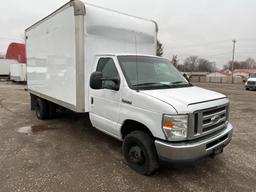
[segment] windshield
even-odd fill
[[[173,65],[169,61],[165,59],[152,57],[142,56],[118,56],[118,59],[127,81],[130,87],[134,89],[150,89],[169,88],[186,87],[191,85]]]
[[[256,73],[252,74],[250,74],[250,78],[256,78]]]

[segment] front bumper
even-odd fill
[[[207,138],[202,139],[198,141],[191,141],[179,143],[170,143],[157,140],[155,142],[156,149],[159,157],[161,159],[171,161],[187,161],[199,159],[203,157],[211,155],[217,152],[215,151],[217,150],[221,150],[231,141],[233,130],[232,124],[228,124],[226,129],[223,130],[217,134],[214,135]]]
[[[256,85],[245,85],[246,89],[256,89]]]

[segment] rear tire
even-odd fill
[[[57,105],[51,102],[48,102],[48,118],[51,119],[55,118],[56,117],[56,113]]]
[[[45,119],[49,118],[49,105],[47,101],[43,99],[39,98],[36,99],[36,104],[35,109],[36,115],[39,120],[47,120]]]
[[[127,135],[124,140],[123,145],[123,151],[125,159],[127,162],[130,168],[131,168],[140,174],[148,176],[153,174],[159,167],[159,163],[158,158],[153,139],[147,134],[145,132],[141,131],[134,131]]]

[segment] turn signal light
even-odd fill
[[[169,129],[173,128],[174,126],[175,125],[171,122],[165,122],[163,125],[164,128]]]

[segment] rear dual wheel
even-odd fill
[[[36,115],[39,120],[44,120],[49,119],[54,117],[56,112],[56,108],[55,104],[52,103],[48,101],[41,98],[37,98],[36,100],[35,109]]]

